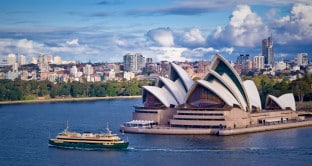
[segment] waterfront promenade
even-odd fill
[[[143,128],[125,127],[121,127],[121,131],[124,132],[132,133],[149,134],[172,135],[213,135],[226,136],[243,134],[269,131],[286,129],[304,127],[308,127],[312,126],[312,119],[308,119],[310,120],[303,120],[293,121],[282,123],[278,123],[262,125],[250,126],[245,128],[225,129],[211,129],[189,128],[181,128],[165,126],[156,126],[152,128]]]
[[[254,126],[243,128],[229,129],[219,130],[218,133],[219,136],[226,136],[242,134],[252,133],[269,131],[286,129],[303,127],[307,127],[312,126],[312,120],[310,119],[308,120],[298,121],[294,121],[283,123],[279,123],[263,125]]]

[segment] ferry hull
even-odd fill
[[[50,139],[49,142],[50,145],[63,148],[70,148],[87,149],[92,149],[96,150],[107,149],[126,149],[128,147],[129,143],[130,142],[118,143],[113,144],[109,145],[106,145],[98,143],[94,143],[80,142],[68,142],[63,141],[63,142],[58,140],[52,139]]]

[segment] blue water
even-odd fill
[[[301,128],[251,134],[223,137],[204,135],[197,136],[155,135],[125,134],[124,138],[130,141],[129,149],[120,151],[114,150],[94,151],[67,149],[61,149],[48,146],[48,138],[54,136],[65,128],[67,120],[70,126],[70,130],[80,132],[86,131],[95,132],[105,132],[107,122],[112,132],[119,133],[119,125],[124,122],[131,120],[133,108],[132,105],[139,105],[142,99],[115,99],[111,100],[74,102],[47,103],[31,104],[0,105],[0,166],[13,165],[95,165],[134,165],[138,166],[161,165],[259,165],[312,165],[312,128]]]

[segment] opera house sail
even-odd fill
[[[217,54],[213,59],[208,69],[203,77],[195,83],[183,68],[173,63],[170,64],[169,77],[159,77],[155,86],[146,86],[142,87],[142,96],[143,106],[135,106],[135,110],[133,113],[133,121],[128,123],[134,126],[123,126],[126,132],[133,132],[144,131],[138,128],[144,124],[145,129],[152,128],[169,128],[172,133],[178,133],[179,129],[188,129],[188,132],[194,133],[204,131],[202,130],[215,132],[215,130],[226,129],[244,128],[252,126],[262,125],[267,122],[280,122],[298,118],[294,97],[291,93],[276,97],[269,95],[266,100],[265,108],[263,109],[258,91],[253,81],[249,80],[243,81],[231,65],[221,55]],[[148,121],[152,125],[145,125]],[[158,133],[162,133],[160,129]]]

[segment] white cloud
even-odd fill
[[[262,19],[256,13],[252,12],[249,6],[245,5],[238,5],[231,15],[230,21],[223,30],[219,25],[208,41],[218,45],[236,46],[243,47],[254,47],[259,45],[259,41],[261,41],[264,37],[269,35],[268,27],[262,23]]]
[[[201,32],[198,28],[194,28],[189,31],[184,33],[183,37],[184,41],[188,42],[203,43],[205,42],[205,38],[202,36]]]
[[[193,28],[188,31],[183,32],[183,34],[179,34],[177,35],[181,35],[177,37],[180,38],[180,44],[187,47],[189,46],[192,47],[197,47],[204,46],[205,42],[205,38],[202,35],[201,31],[197,28]]]
[[[215,49],[211,47],[207,48],[205,48],[199,47],[201,48],[189,49],[186,50],[182,53],[183,57],[187,57],[187,58],[195,60],[197,59],[201,59],[206,55],[209,53],[213,53],[212,54],[216,53],[216,50]]]
[[[89,57],[84,57],[82,56],[87,56],[98,55],[102,52],[97,49],[91,48],[87,45],[75,45],[75,47],[72,46],[67,44],[69,43],[57,44],[54,46],[49,46],[42,43],[39,43],[32,40],[24,39],[0,39],[0,54],[3,55],[7,55],[11,53],[17,53],[22,54],[29,58],[32,57],[37,57],[38,54],[41,53],[48,55],[49,54],[56,55],[56,54],[60,55],[64,57],[64,54],[68,56],[69,55],[76,55],[82,58],[81,60],[86,60],[84,59]],[[72,57],[71,56],[70,60],[77,60]],[[74,43],[79,41],[73,40],[73,44]]]
[[[18,40],[16,45],[18,48],[33,49],[33,41],[32,40],[22,39],[20,40]]]
[[[234,50],[234,48],[232,47],[228,48],[223,48],[218,52],[224,52],[228,54],[232,54]]]
[[[211,60],[212,57],[217,53],[219,53],[223,55],[231,55],[234,50],[234,48],[233,47],[227,48],[227,47],[220,49],[216,49],[212,47],[204,48],[205,47],[200,47],[198,48],[192,49],[188,49],[182,52],[182,56],[189,59],[196,60],[200,60],[204,59]]]
[[[66,44],[71,45],[79,45],[79,42],[78,38],[74,38],[74,39],[67,41],[66,40]]]
[[[0,39],[0,53],[5,55],[11,53],[20,53],[28,55],[32,55],[37,52],[37,48],[40,47],[40,44],[34,42],[34,41],[26,39]]]
[[[296,4],[295,3],[291,10],[290,15],[285,16],[280,19],[275,21],[272,27],[275,31],[275,35],[273,36],[276,40],[275,41],[280,44],[296,44],[300,45],[305,44],[303,45],[311,44],[312,40],[312,17],[311,13],[312,9],[312,5]]]
[[[174,46],[174,38],[172,30],[169,28],[156,28],[158,29],[153,29],[147,32],[146,36],[151,40],[155,42],[160,46],[169,47]]]
[[[151,57],[155,57],[153,58],[157,60],[156,61],[166,60],[169,61],[181,61],[192,60],[187,58],[186,58],[182,56],[182,52],[186,51],[188,49],[186,48],[167,47],[151,47],[149,48],[151,52],[150,58]]]

